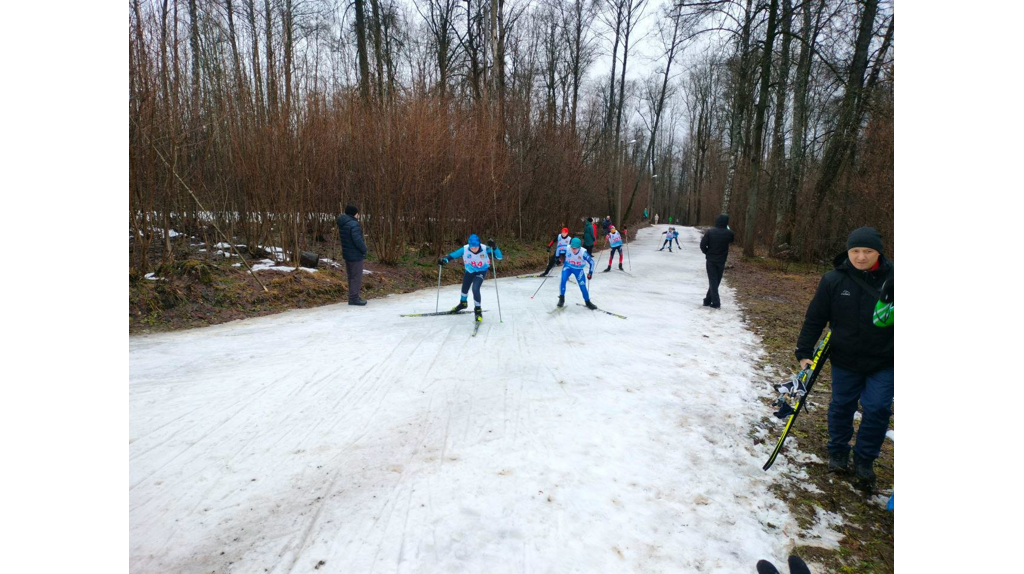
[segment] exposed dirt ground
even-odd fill
[[[244,318],[272,314],[295,308],[305,308],[348,301],[348,286],[343,262],[332,263],[321,260],[318,272],[264,270],[255,272],[270,292],[265,292],[244,267],[235,267],[238,257],[211,256],[180,240],[173,262],[162,264],[156,241],[151,260],[156,280],[147,279],[142,273],[130,268],[129,287],[129,334],[137,334],[206,326]],[[396,293],[405,293],[437,285],[436,258],[421,256],[417,250],[411,249],[398,265],[385,265],[368,258],[364,268],[372,273],[364,276],[361,296],[370,301]],[[497,266],[499,278],[543,269],[548,256],[543,247],[508,243],[500,245],[505,258]],[[455,261],[444,268],[442,284],[460,283],[463,275],[461,264]],[[442,306],[451,307],[455,302],[442,300]],[[257,260],[246,256],[246,260],[251,265]]]

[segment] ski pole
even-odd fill
[[[629,248],[628,229],[625,229],[626,241],[626,245],[627,259],[629,263],[629,265],[630,271],[632,271],[631,264],[631,257],[629,254]]]
[[[501,315],[500,298],[498,287],[498,280],[496,272],[497,262],[496,257],[493,262],[492,271],[493,272],[495,281],[496,297],[499,313],[499,322],[504,323]]]
[[[438,281],[437,298],[435,306],[435,312],[438,312],[439,308],[439,292],[441,284],[442,268],[439,264],[438,269]]]
[[[535,299],[534,298],[539,291],[543,286],[546,281],[550,276],[545,276],[544,279],[541,284],[535,292],[531,297],[531,299]]]

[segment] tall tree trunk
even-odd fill
[[[365,7],[365,0],[354,0],[357,43],[358,62],[360,77],[359,81],[360,85],[360,94],[364,103],[368,103],[370,98],[369,89],[369,71],[367,51]]]
[[[783,227],[783,232],[777,243],[785,243],[795,247],[801,242],[795,231],[796,217],[796,201],[798,192],[803,182],[806,151],[806,139],[808,124],[808,87],[817,35],[826,0],[819,0],[815,21],[812,27],[811,0],[802,0],[802,40],[793,95],[793,140],[791,146],[788,187],[786,191]]]
[[[383,104],[385,94],[384,89],[384,66],[382,54],[381,37],[381,9],[379,0],[370,0],[371,10],[371,35],[375,57],[377,100],[378,104]]]
[[[250,26],[250,30],[252,46],[252,61],[254,93],[254,106],[256,110],[256,119],[258,124],[263,125],[266,120],[266,109],[263,94],[263,83],[259,53],[259,41],[256,23],[256,13],[254,5],[254,0],[247,0],[248,18]]]
[[[730,121],[729,167],[727,172],[721,210],[723,214],[729,211],[741,146],[741,132],[747,106],[747,86],[751,28],[753,13],[752,0],[746,0],[745,15],[740,37],[738,70],[734,90]]]
[[[821,174],[815,186],[815,208],[820,208],[825,199],[837,180],[850,151],[859,133],[857,105],[862,95],[867,67],[869,47],[873,34],[874,22],[877,11],[878,0],[865,0],[853,57],[849,71],[844,95],[840,108],[839,117],[835,131],[826,146],[822,161]]]
[[[196,0],[189,0],[190,36],[190,48],[192,52],[192,99],[194,114],[193,121],[198,121],[198,111],[200,102],[201,86],[200,87],[201,79],[200,70],[201,66],[198,21],[198,16]]]
[[[763,147],[763,136],[766,110],[769,97],[769,91],[772,62],[772,50],[776,33],[778,4],[779,0],[771,0],[764,47],[762,51],[761,76],[758,101],[756,107],[754,125],[752,137],[752,150],[750,160],[750,183],[747,199],[747,210],[744,228],[744,238],[743,245],[744,255],[748,257],[754,257],[754,242],[756,234],[756,223],[758,207],[758,195],[761,177],[761,166]]]
[[[293,19],[292,0],[285,0],[285,6],[282,15],[282,35],[284,46],[284,59],[283,63],[284,69],[285,94],[284,113],[284,117],[287,122],[290,118],[292,93],[292,82],[291,78],[293,63]]]
[[[268,118],[272,121],[276,119],[277,115],[277,95],[276,75],[273,46],[272,21],[272,13],[270,4],[270,0],[264,0],[265,15],[266,49],[266,62],[267,73],[266,84],[268,107]]]
[[[786,204],[785,199],[787,183],[786,172],[785,135],[785,117],[788,88],[790,60],[792,7],[789,0],[782,0],[781,24],[782,34],[781,54],[778,72],[778,81],[771,155],[772,183],[772,191],[771,196],[776,209],[775,223],[772,241],[769,247],[771,255],[775,255],[783,234]]]

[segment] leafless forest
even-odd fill
[[[153,250],[173,258],[170,229],[215,240],[212,224],[250,245],[280,245],[292,254],[336,233],[334,219],[345,202],[359,204],[372,253],[384,263],[396,263],[408,247],[439,252],[470,232],[526,241],[549,235],[565,223],[578,232],[581,217],[610,213],[620,226],[639,221],[645,209],[690,225],[707,225],[726,211],[747,255],[765,247],[773,254],[810,261],[838,252],[851,228],[870,223],[893,242],[894,5],[876,0],[770,0],[692,1],[614,0],[176,0],[131,0],[129,7],[129,138],[131,263],[145,272]]]

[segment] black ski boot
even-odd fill
[[[597,306],[592,303],[592,302],[588,300],[589,301],[585,301],[585,305],[588,309],[592,310],[596,310]]]
[[[849,473],[849,452],[842,454],[834,452],[830,452],[828,466],[829,472]]]
[[[479,305],[474,308],[475,321],[480,322],[482,321],[482,309]]]
[[[557,307],[563,307],[565,302],[564,295],[560,295],[558,299]]]
[[[450,313],[453,314],[457,313],[462,310],[466,309],[468,306],[466,301],[460,301],[456,306],[451,309]]]
[[[874,460],[861,458],[854,453],[854,469],[856,486],[869,493],[873,493],[876,487],[877,479],[876,474],[873,469]]]
[[[623,265],[621,261],[620,262],[618,268],[620,271],[624,271]]]
[[[609,264],[607,268],[601,272],[609,272],[611,269],[611,264]]]

